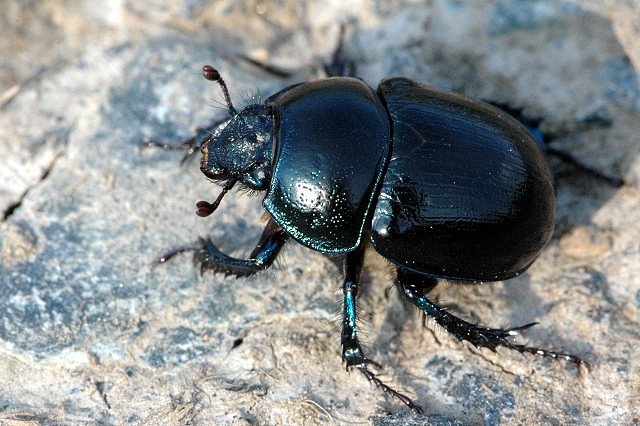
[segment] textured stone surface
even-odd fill
[[[630,423],[640,416],[640,191],[640,42],[638,2],[630,0],[373,2],[293,1],[271,2],[243,1],[112,2],[3,2],[0,71],[0,361],[0,420],[59,424],[185,424],[282,424],[351,423],[393,424]],[[429,322],[425,330],[418,315],[398,301],[383,261],[371,254],[364,279],[369,289],[361,301],[362,331],[370,357],[386,366],[382,378],[413,397],[426,410],[423,418],[384,396],[358,374],[345,374],[339,358],[340,273],[329,259],[292,243],[273,270],[242,280],[198,274],[187,254],[154,269],[151,262],[166,250],[208,235],[228,252],[246,256],[260,234],[260,199],[229,194],[216,214],[204,220],[195,215],[195,200],[212,200],[219,191],[202,176],[195,161],[179,167],[180,154],[138,148],[144,137],[178,142],[221,114],[219,89],[199,76],[202,64],[211,63],[221,70],[237,105],[257,90],[266,96],[295,81],[319,77],[344,21],[350,22],[346,47],[361,76],[373,86],[384,76],[401,75],[470,96],[509,104],[542,119],[542,128],[559,136],[555,144],[610,174],[624,176],[628,184],[617,190],[552,160],[558,179],[558,222],[554,238],[528,273],[502,284],[445,288],[439,299],[467,319],[494,326],[541,322],[525,334],[527,343],[575,352],[594,364],[592,372],[578,372],[575,366],[499,350],[497,354],[460,344]],[[291,71],[290,79],[269,74],[243,59],[248,57]]]

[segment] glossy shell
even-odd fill
[[[283,229],[296,240],[313,249],[325,252],[347,252],[355,249],[358,245],[388,159],[390,139],[390,127],[388,115],[375,92],[359,79],[338,77],[300,84],[276,94],[266,102],[274,117],[274,147],[272,163],[272,180],[263,203],[265,208]]]
[[[373,216],[371,237],[375,248],[382,255],[398,265],[423,274],[454,279],[477,281],[503,280],[517,275],[530,265],[550,238],[554,227],[556,202],[549,167],[536,141],[522,125],[502,111],[488,105],[422,85],[404,78],[392,78],[381,82],[378,91],[390,114],[393,130],[393,150]]]

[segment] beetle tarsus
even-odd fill
[[[180,255],[188,251],[194,251],[198,250],[202,248],[202,242],[190,244],[188,245],[182,246],[171,251],[166,253],[155,260],[152,266],[157,266],[157,265],[165,263],[175,256]]]
[[[340,28],[340,33],[338,42],[336,48],[333,53],[331,63],[324,66],[325,73],[329,77],[343,76],[354,77],[356,73],[355,63],[351,60],[348,59],[344,49],[344,44],[346,32],[346,25],[344,22]]]
[[[194,143],[195,137],[187,140],[177,145],[170,144],[157,141],[153,140],[149,138],[144,138],[141,144],[141,148],[149,148],[153,147],[160,148],[164,150],[173,151],[184,151],[189,149]]]
[[[198,144],[197,140],[199,136],[196,136],[176,145],[166,143],[153,140],[149,138],[145,138],[141,144],[141,148],[159,148],[168,151],[184,151],[185,153],[180,163],[181,165],[185,163],[188,159],[192,158],[196,152],[197,152],[204,141]]]
[[[497,329],[474,324],[466,321],[455,316],[425,297],[426,291],[435,288],[436,278],[413,273],[406,270],[398,269],[397,281],[404,295],[423,312],[459,340],[465,340],[479,348],[488,348],[494,352],[499,345],[510,349],[556,359],[563,359],[579,366],[584,365],[589,371],[591,367],[589,363],[574,355],[511,343],[508,339],[537,324],[536,322],[508,329]]]
[[[514,344],[503,338],[501,345],[517,351],[521,353],[529,353],[540,356],[549,357],[555,359],[562,359],[577,365],[586,367],[589,372],[591,371],[591,364],[577,356],[571,354],[552,351],[534,347],[529,347],[524,345]]]
[[[356,367],[369,381],[375,384],[377,388],[382,390],[384,393],[388,393],[392,397],[394,397],[398,399],[402,402],[409,408],[419,414],[423,414],[423,409],[418,405],[413,402],[412,399],[401,393],[395,390],[384,383],[378,378],[372,372],[368,370],[366,364],[363,366]]]

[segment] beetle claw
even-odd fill
[[[502,337],[511,336],[515,336],[521,332],[534,326],[540,323],[536,322],[533,322],[528,324],[521,326],[509,329],[503,330],[503,334]]]

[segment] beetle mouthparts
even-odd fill
[[[200,162],[200,168],[202,172],[206,174],[207,166],[209,155],[209,144],[205,142],[202,146],[201,149],[202,156]]]
[[[200,169],[202,173],[206,175],[209,179],[219,180],[223,179],[225,174],[224,170],[223,170],[218,167],[212,167],[212,163],[217,165],[217,161],[212,161],[211,158],[209,148],[209,143],[205,143],[201,148],[202,156],[200,162]]]

